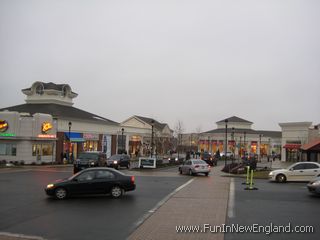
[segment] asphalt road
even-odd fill
[[[255,186],[259,189],[255,191],[250,191],[244,190],[245,185],[242,185],[243,179],[234,179],[234,211],[230,213],[226,225],[237,224],[244,226],[251,226],[258,223],[261,226],[271,226],[269,224],[288,226],[290,222],[292,227],[299,226],[305,226],[309,225],[314,227],[315,233],[273,233],[269,235],[262,233],[227,233],[224,240],[243,239],[247,240],[254,239],[271,239],[275,240],[280,239],[300,240],[315,239],[320,239],[320,226],[319,222],[320,210],[320,197],[310,195],[306,187],[306,183],[291,183],[281,184],[269,182],[266,180],[255,180]],[[269,231],[269,227],[266,228],[265,232]]]
[[[187,176],[174,175],[170,177],[152,176],[136,176],[137,189],[132,192],[128,192],[122,199],[113,199],[108,196],[80,197],[59,201],[47,197],[44,191],[44,186],[53,180],[70,176],[71,172],[58,169],[41,169],[36,170],[29,170],[14,172],[0,172],[0,232],[6,232],[45,237],[47,239],[66,239],[70,240],[89,239],[102,240],[111,239],[125,239],[136,228],[138,223],[144,218],[145,214],[157,204],[161,200],[175,189],[191,178]],[[177,172],[176,168],[167,172]]]

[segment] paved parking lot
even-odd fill
[[[146,176],[147,174],[140,173],[136,178],[137,187],[136,191],[130,192],[120,199],[113,199],[108,196],[80,197],[59,201],[49,198],[45,194],[43,188],[49,182],[56,179],[68,177],[71,173],[69,169],[58,169],[38,168],[34,170],[21,169],[13,171],[0,171],[0,232],[16,233],[37,236],[41,236],[47,239],[124,239],[135,229],[137,225],[147,212],[172,191],[189,180],[190,176],[179,176],[176,169],[165,171],[164,176]]]
[[[291,226],[305,226],[309,225],[314,227],[315,233],[273,233],[269,236],[262,233],[228,233],[224,236],[226,240],[241,239],[274,239],[298,239],[320,239],[320,233],[319,221],[320,211],[320,197],[313,196],[309,194],[306,188],[306,183],[287,183],[283,184],[273,183],[266,180],[255,180],[255,186],[260,190],[252,191],[248,191],[244,190],[245,186],[241,184],[245,179],[236,178],[234,181],[234,207],[232,212],[229,211],[229,217],[227,220],[227,225],[238,224],[245,226],[251,226],[254,224],[258,224],[262,226],[267,226],[271,224],[286,226],[291,222]]]

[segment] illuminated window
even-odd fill
[[[40,155],[45,156],[49,156],[53,155],[53,148],[52,144],[33,144],[32,147],[32,156],[38,156]]]

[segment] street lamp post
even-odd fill
[[[235,129],[236,128],[232,127],[232,135],[231,133],[232,139],[232,144],[233,148],[232,149],[233,154],[232,159],[232,163],[233,163],[235,155],[235,145],[236,147],[234,139]]]
[[[261,162],[261,142],[262,134],[259,134],[259,162]]]
[[[154,120],[152,120],[151,123],[151,130],[152,128],[151,137],[151,159],[153,156],[153,151],[154,145],[153,141],[154,135]]]
[[[69,162],[73,159],[70,159],[70,154],[71,140],[70,135],[72,124],[72,122],[70,122],[68,123],[69,131],[68,133],[69,137],[68,150],[67,154],[69,155],[67,155],[69,163],[71,163]]]
[[[124,134],[124,128],[122,128],[121,131],[122,135],[121,140],[121,145],[122,151],[121,152],[123,155],[124,151],[124,147],[125,149],[124,144],[124,140],[123,142],[124,138],[123,140]]]
[[[246,146],[246,131],[244,131],[244,157],[246,157],[246,149],[247,151]]]
[[[225,150],[224,154],[225,160],[225,167],[227,163],[227,143],[228,145],[227,138],[227,131],[228,123],[228,119],[225,119]]]

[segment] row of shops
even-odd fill
[[[313,160],[319,161],[318,145],[305,146],[320,137],[318,126],[313,127],[311,122],[279,124],[283,131],[266,131],[252,130],[252,122],[234,116],[217,122],[217,129],[197,134],[180,134],[177,140],[173,136],[173,132],[167,124],[158,122],[154,119],[135,115],[119,123],[77,108],[73,107],[73,99],[79,95],[73,92],[68,84],[36,82],[29,88],[21,90],[27,96],[25,104],[18,105],[0,109],[0,160],[16,162],[22,161],[27,164],[34,163],[38,164],[52,162],[61,163],[65,160],[71,162],[83,151],[104,151],[108,157],[119,152],[128,154],[132,157],[147,156],[151,154],[156,155],[164,155],[173,150],[192,150],[215,153],[219,150],[220,154],[225,151],[241,157],[245,154],[259,154],[260,156],[281,155],[281,160],[286,161]],[[224,148],[227,137],[227,149]]]
[[[236,156],[242,156],[246,153],[253,154],[260,154],[263,156],[267,156],[272,154],[276,154],[280,152],[281,152],[281,145],[273,143],[272,146],[270,142],[264,143],[260,143],[257,141],[250,141],[246,143],[241,143],[234,140],[229,140],[228,143],[227,152],[229,152],[235,155]],[[225,148],[225,140],[200,140],[199,143],[199,147],[200,151],[205,152],[209,152],[216,153],[217,151],[222,152],[224,152]]]

